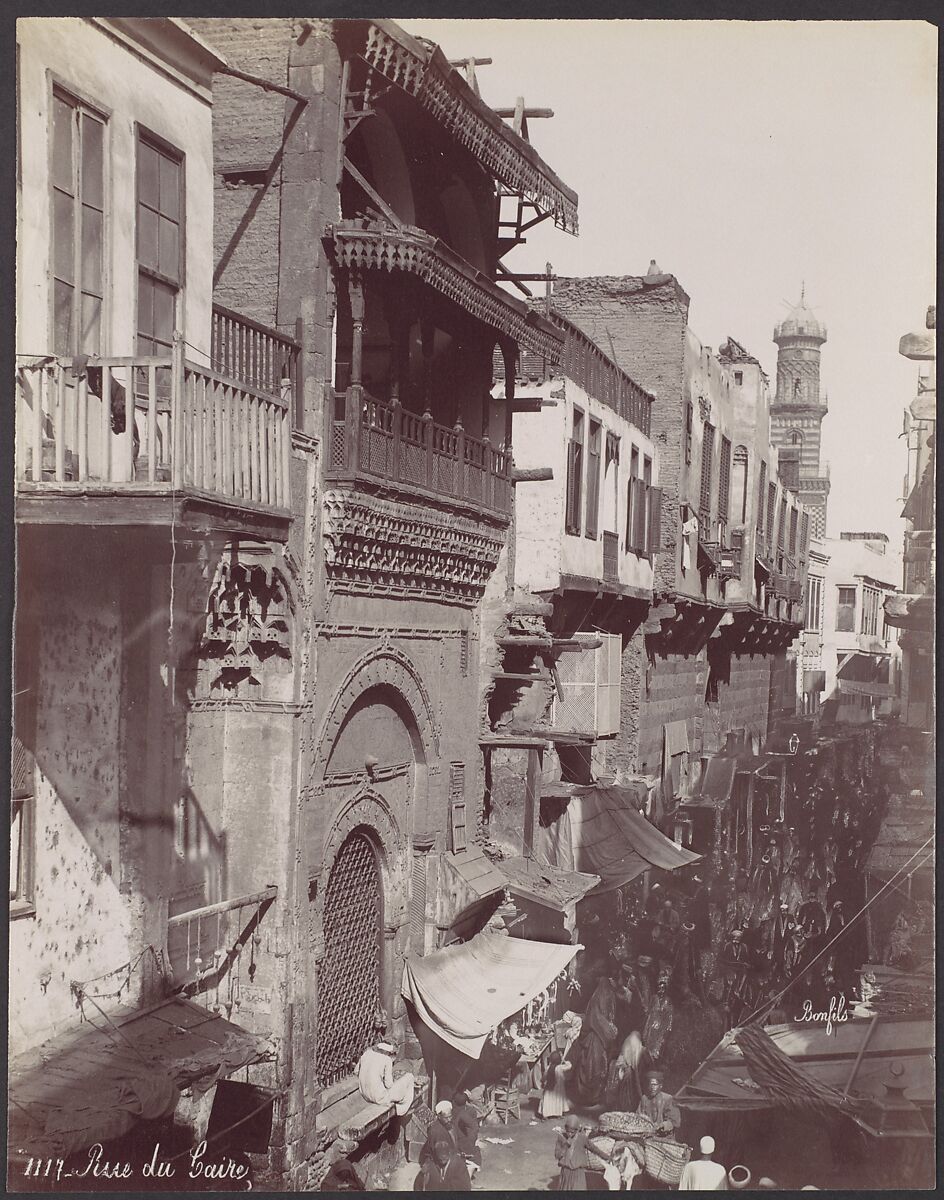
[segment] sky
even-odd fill
[[[550,262],[558,275],[645,274],[653,257],[691,296],[690,325],[703,344],[718,348],[729,334],[754,353],[774,382],[777,352],[771,333],[802,291],[829,333],[822,351],[822,379],[830,407],[823,425],[823,459],[832,465],[827,532],[880,530],[900,548],[902,481],[907,465],[901,413],[917,392],[917,365],[897,355],[900,335],[924,327],[926,308],[935,300],[936,142],[936,30],[929,23],[900,21],[802,22],[506,20],[400,20],[408,31],[437,41],[449,58],[492,57],[493,64],[476,68],[482,98],[493,107],[513,106],[518,95],[530,106],[552,108],[555,117],[529,121],[529,138],[553,170],[579,194],[580,236],[572,237],[544,222],[507,259],[519,271],[534,272]]]

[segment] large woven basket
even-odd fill
[[[642,1114],[629,1112],[615,1111],[602,1113],[599,1120],[599,1126],[602,1131],[616,1135],[631,1136],[643,1136],[653,1133],[655,1128],[653,1122]]]
[[[617,1139],[604,1134],[600,1134],[591,1138],[588,1143],[588,1156],[590,1165],[593,1169],[600,1170],[604,1169],[609,1163],[614,1149],[617,1144]]]
[[[644,1142],[645,1170],[651,1177],[674,1188],[678,1186],[683,1170],[691,1155],[691,1147],[684,1143],[680,1143],[670,1139],[647,1137]]]

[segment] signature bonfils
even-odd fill
[[[834,1032],[834,1024],[840,1024],[849,1020],[850,1016],[846,1003],[845,995],[831,996],[826,1011],[813,1012],[813,1002],[808,999],[804,1001],[803,1010],[795,1019],[799,1021],[814,1023],[825,1023],[825,1032],[828,1037]]]
[[[160,1158],[160,1143],[155,1144],[151,1158],[139,1166],[142,1178],[169,1179],[178,1176],[191,1179],[240,1181],[247,1190],[252,1189],[252,1181],[248,1178],[249,1166],[226,1156],[218,1159],[207,1159],[207,1141],[202,1141],[185,1155],[170,1159]],[[27,1178],[60,1181],[66,1178],[79,1179],[107,1179],[114,1180],[131,1179],[136,1171],[130,1162],[111,1161],[106,1158],[102,1144],[96,1143],[88,1150],[88,1161],[67,1169],[63,1158],[30,1158],[23,1172]]]

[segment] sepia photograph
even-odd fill
[[[522,19],[252,15],[170,16],[158,4],[136,16],[19,15],[5,49],[15,178],[8,187],[12,398],[7,408],[12,642],[6,1191],[13,1193],[392,1191],[930,1190],[936,1186],[935,955],[935,598],[937,25],[921,20]]]

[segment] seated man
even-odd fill
[[[655,1127],[655,1133],[660,1136],[675,1139],[681,1123],[681,1114],[672,1096],[662,1090],[664,1078],[661,1072],[651,1071],[645,1077],[645,1092],[637,1107],[637,1112],[652,1121]]]
[[[379,1042],[365,1050],[359,1061],[357,1070],[360,1093],[371,1103],[394,1105],[397,1116],[403,1116],[410,1108],[413,1102],[415,1086],[414,1076],[409,1072],[395,1079],[393,1072],[393,1061],[396,1051],[389,1042]]]

